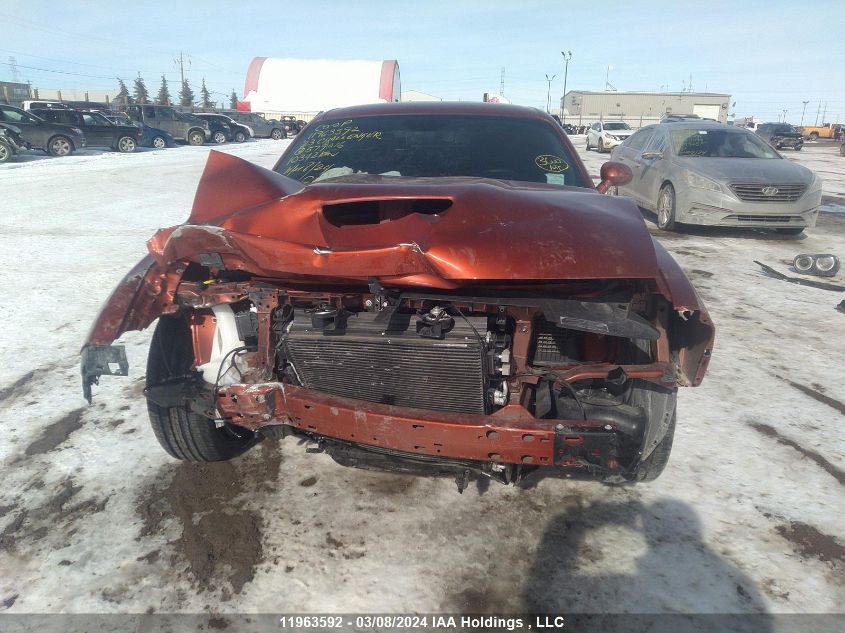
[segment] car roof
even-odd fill
[[[670,121],[665,121],[655,124],[661,127],[675,129],[725,129],[745,131],[751,132],[744,127],[729,126],[721,122],[698,119],[700,120]]]
[[[385,103],[358,105],[333,109],[320,114],[316,118],[327,120],[350,117],[386,115],[417,115],[421,114],[454,115],[505,116],[513,117],[544,119],[549,116],[537,109],[523,106],[477,102],[403,102],[401,103]]]

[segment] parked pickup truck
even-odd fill
[[[829,139],[838,138],[841,133],[842,124],[829,124],[821,126],[803,126],[799,128],[804,138],[814,141],[820,138],[827,138]]]
[[[212,140],[208,123],[196,117],[183,117],[173,108],[169,106],[153,105],[146,104],[142,105],[135,104],[127,106],[126,111],[130,118],[154,128],[162,129],[171,135],[174,139],[185,141],[191,145],[200,145]]]

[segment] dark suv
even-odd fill
[[[21,130],[21,136],[23,140],[30,148],[41,149],[54,156],[64,156],[72,154],[76,150],[86,147],[86,139],[82,130],[78,127],[47,122],[39,117],[12,106],[0,104],[0,121],[14,125]]]
[[[201,145],[211,140],[211,134],[208,123],[194,117],[187,118],[183,117],[173,107],[167,106],[145,104],[141,105],[136,104],[127,106],[126,113],[131,119],[146,124],[151,127],[162,129],[178,140],[182,140],[192,145]]]
[[[796,128],[789,124],[785,123],[762,123],[757,128],[756,133],[776,149],[791,148],[797,151],[801,151],[803,144],[803,139],[802,135]]]
[[[226,140],[233,140],[236,142],[243,142],[250,138],[250,129],[245,125],[239,123],[230,118],[229,116],[215,113],[194,113],[194,115],[208,121],[210,126],[218,125],[223,129],[223,133],[226,133]],[[212,129],[213,138],[217,142],[222,142],[215,134]]]
[[[251,112],[227,111],[223,113],[237,122],[250,127],[255,138],[271,138],[276,140],[280,139],[287,138],[287,134],[284,124],[275,120],[265,120],[259,113]]]
[[[96,111],[50,108],[52,109],[32,110],[30,112],[50,122],[71,125],[82,129],[86,139],[88,147],[107,147],[125,153],[134,152],[141,138],[142,132],[137,126],[114,124],[101,113]]]

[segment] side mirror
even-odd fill
[[[663,158],[663,152],[653,151],[651,152],[646,152],[642,153],[641,158],[648,160],[655,159],[659,159]]]
[[[606,193],[611,186],[621,186],[630,182],[633,178],[633,174],[630,168],[625,164],[613,161],[608,161],[602,165],[600,173],[601,181],[595,188],[601,193]]]

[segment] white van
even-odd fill
[[[21,108],[26,111],[29,111],[35,109],[68,109],[68,106],[62,103],[53,101],[27,100],[22,102]]]

